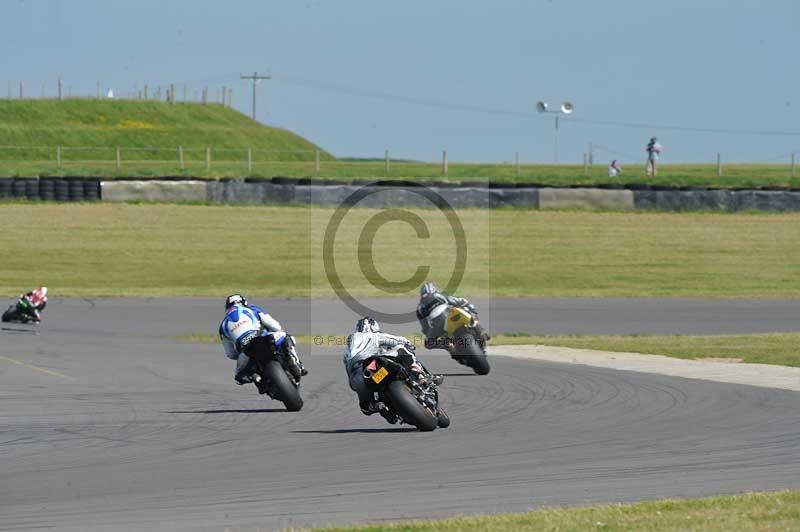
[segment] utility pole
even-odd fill
[[[240,75],[240,79],[250,79],[253,81],[252,108],[252,118],[255,122],[256,118],[256,86],[259,80],[266,79],[271,79],[272,76],[260,74],[255,72],[251,75]]]

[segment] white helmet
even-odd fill
[[[228,309],[235,305],[240,305],[247,306],[247,302],[244,296],[240,294],[232,294],[226,298],[225,308]]]

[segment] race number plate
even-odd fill
[[[376,372],[372,375],[372,380],[377,384],[381,382],[388,374],[387,368],[383,367]]]

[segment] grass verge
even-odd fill
[[[800,355],[796,347],[800,342],[800,333],[772,333],[741,335],[599,335],[584,336],[574,335],[551,336],[531,335],[527,333],[506,333],[493,336],[490,345],[542,345],[617,352],[624,352],[661,355],[684,359],[719,359],[734,363],[738,362],[767,364],[800,367]],[[295,334],[296,342],[301,345],[334,346],[344,346],[346,335],[329,335]],[[179,341],[197,343],[219,343],[218,334],[194,333],[173,337]],[[402,334],[419,347],[424,346],[424,337],[418,333]]]
[[[436,210],[409,210],[427,226],[427,234],[416,233],[412,226],[394,219],[377,219],[389,211],[354,209],[347,214],[334,238],[333,256],[323,259],[324,232],[336,210],[327,208],[142,204],[9,204],[0,204],[0,247],[3,251],[0,294],[13,295],[34,284],[48,284],[54,296],[161,296],[165,295],[214,296],[239,291],[255,296],[309,296],[336,297],[323,265],[334,260],[343,286],[354,296],[416,296],[419,282],[404,283],[423,265],[430,270],[424,276],[445,285],[454,270],[457,247],[449,221]],[[597,296],[800,297],[800,214],[714,214],[614,213],[483,210],[458,211],[466,239],[464,275],[457,292],[466,296]],[[373,228],[373,238],[365,238],[365,227]]]
[[[723,359],[727,361],[778,365],[800,367],[800,353],[797,349],[800,339],[800,333],[774,333],[735,335],[579,335],[546,336],[532,335],[525,333],[513,333],[493,336],[491,345],[543,345],[618,352],[628,352],[663,355],[683,359]]]
[[[800,491],[783,491],[772,493],[754,493],[689,500],[671,499],[630,504],[618,504],[577,508],[549,508],[527,513],[484,516],[319,529],[331,532],[390,532],[405,531],[410,532],[443,531],[451,532],[470,531],[502,532],[511,531],[537,531],[582,532],[590,530],[601,531],[679,532],[688,531],[727,532],[732,530],[744,532],[755,531],[787,531],[800,529]]]

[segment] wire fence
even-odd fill
[[[402,177],[413,178],[550,182],[610,182],[606,164],[594,164],[588,151],[583,157],[583,164],[523,164],[517,152],[512,160],[495,163],[475,163],[450,161],[446,150],[438,161],[422,161],[398,157],[387,150],[379,157],[356,159],[337,159],[317,149],[299,150],[272,150],[247,147],[131,146],[0,145],[0,175],[148,176],[153,177],[172,175],[207,177],[314,177],[369,178]],[[671,175],[687,183],[697,180],[711,184],[715,178],[729,177],[747,179],[749,183],[784,183],[797,176],[795,153],[787,153],[753,164],[724,164],[720,154],[706,164],[678,164],[659,167],[659,175]],[[599,144],[593,144],[593,151],[633,163],[616,182],[645,174],[643,159]]]
[[[87,91],[85,87],[80,89],[67,85],[63,80],[59,79],[56,84],[55,88],[46,84],[40,86],[41,92],[36,91],[38,87],[24,82],[8,80],[5,94],[0,93],[0,97],[7,99],[53,99],[57,100],[72,99],[110,99],[164,101],[169,103],[186,102],[192,102],[205,104],[216,103],[229,107],[233,107],[233,88],[227,85],[217,86],[204,85],[200,86],[174,83],[164,84],[136,84],[132,87],[114,91],[113,87],[104,84],[98,81],[93,91]]]

